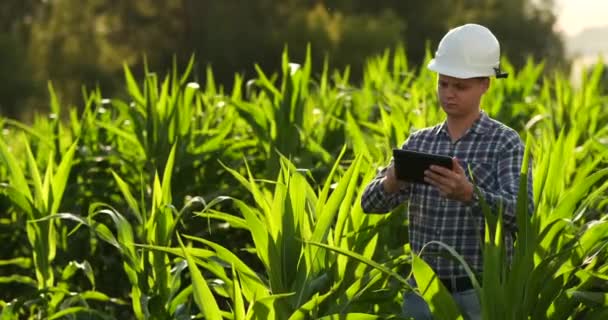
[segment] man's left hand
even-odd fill
[[[466,176],[464,170],[460,165],[456,158],[452,158],[453,167],[452,171],[444,167],[435,165],[431,165],[430,168],[425,171],[425,181],[438,189],[441,195],[450,199],[461,201],[467,203],[471,202],[473,198],[473,186]]]

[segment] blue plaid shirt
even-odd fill
[[[495,213],[502,204],[503,212],[503,221],[506,229],[505,236],[508,257],[512,257],[513,237],[516,230],[515,213],[520,171],[524,153],[524,146],[517,132],[492,118],[482,111],[481,116],[459,140],[452,142],[447,129],[447,122],[412,133],[402,147],[404,149],[434,153],[457,158],[471,182],[469,167],[472,172],[475,183]],[[383,168],[367,187],[362,195],[361,204],[365,213],[386,213],[408,200],[409,238],[412,250],[418,254],[423,246],[431,241],[440,241],[454,248],[467,262],[475,272],[481,273],[482,265],[481,249],[484,232],[484,216],[478,201],[468,204],[442,197],[438,190],[430,185],[409,183],[393,194],[385,194],[381,181],[387,168]],[[440,278],[467,276],[464,268],[457,262],[447,257],[438,245],[430,244],[424,249],[423,256]],[[533,212],[532,174],[529,169],[528,183],[529,212]]]

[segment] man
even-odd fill
[[[480,101],[490,84],[490,77],[507,77],[499,68],[499,43],[490,30],[478,24],[467,24],[451,30],[441,40],[434,58],[426,67],[438,73],[437,92],[440,104],[448,118],[441,124],[412,133],[403,145],[403,149],[447,155],[453,158],[453,170],[434,165],[425,171],[425,184],[411,183],[397,180],[393,163],[383,169],[367,187],[362,197],[362,209],[368,213],[383,213],[388,212],[408,200],[409,238],[412,250],[418,254],[422,247],[431,241],[440,241],[452,247],[462,255],[478,276],[482,275],[481,241],[484,228],[484,218],[478,198],[474,190],[473,181],[496,214],[502,205],[504,217],[506,242],[510,257],[516,230],[515,211],[524,146],[516,131],[491,118],[480,109]],[[438,254],[443,252],[436,245],[428,245],[421,256],[434,270],[451,293],[467,319],[481,319],[481,310],[479,301],[463,267],[453,260]],[[431,319],[429,307],[420,296],[413,293],[406,293],[404,301],[404,314],[415,319]],[[531,173],[528,177],[530,212],[532,212],[532,178]]]

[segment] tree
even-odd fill
[[[83,2],[76,0],[55,0],[40,12],[31,29],[30,51],[32,60],[36,63],[37,78],[52,80],[62,95],[64,103],[77,104],[81,98],[81,90],[83,85],[90,89],[98,86],[102,88],[102,92],[112,94],[118,91],[122,84],[122,63],[141,67],[145,58],[152,68],[160,67],[167,68],[171,65],[171,58],[181,42],[182,25],[177,14],[181,0],[177,0],[160,2],[149,0],[115,2],[106,0],[94,0]]]
[[[281,52],[286,45],[293,59],[302,60],[308,43],[312,43],[314,67],[318,68],[329,55],[331,68],[351,67],[353,81],[360,77],[363,59],[403,42],[411,65],[420,65],[428,50],[434,50],[442,36],[452,27],[467,22],[476,22],[488,26],[501,41],[503,52],[516,67],[523,65],[528,57],[547,60],[548,69],[564,65],[564,51],[560,36],[553,31],[555,20],[553,0],[457,0],[416,1],[386,0],[373,1],[363,0],[307,1],[299,0],[215,1],[207,0],[127,1],[93,0],[83,2],[75,0],[5,0],[0,3],[0,31],[11,36],[6,53],[16,57],[28,57],[15,63],[8,60],[3,68],[9,74],[27,74],[30,83],[53,81],[64,103],[77,105],[81,99],[81,86],[91,87],[100,86],[105,95],[116,95],[122,88],[122,63],[126,63],[141,75],[145,61],[151,70],[162,72],[170,70],[174,57],[182,66],[195,53],[198,63],[194,74],[200,76],[208,64],[212,66],[216,80],[224,85],[231,85],[235,71],[244,74],[246,78],[255,77],[254,64],[259,64],[266,72],[279,70]],[[23,95],[37,95],[26,85],[11,91]],[[13,105],[3,96],[2,106]]]
[[[4,0],[0,6],[0,115],[15,118],[22,112],[22,107],[28,98],[37,94],[39,86],[32,74],[32,67],[28,59],[22,58],[27,56],[27,46],[30,26],[35,8],[39,1],[31,0]]]
[[[529,57],[539,60],[546,60],[548,68],[565,66],[565,54],[563,44],[559,34],[553,30],[556,21],[554,0],[512,0],[508,1],[494,0],[467,0],[451,1],[447,0],[425,1],[408,1],[392,0],[376,1],[354,0],[350,1],[343,0],[335,2],[334,7],[349,13],[366,12],[376,14],[385,10],[390,9],[400,17],[406,24],[405,35],[403,39],[406,44],[409,58],[416,63],[421,62],[426,52],[428,40],[430,45],[430,49],[434,50],[442,36],[451,28],[466,23],[478,23],[489,27],[500,41],[503,52],[516,67],[523,66]]]
[[[27,61],[21,58],[26,55],[25,48],[18,37],[13,34],[8,33],[0,34],[0,115],[6,116],[12,118],[18,118],[22,111],[22,106],[29,96],[35,95],[38,90],[38,87],[35,81],[31,76],[31,68]]]

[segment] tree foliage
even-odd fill
[[[443,34],[452,27],[467,22],[481,23],[493,30],[501,42],[504,53],[516,67],[523,65],[528,58],[545,59],[550,69],[564,64],[564,51],[561,39],[553,30],[555,19],[553,0],[512,0],[407,1],[393,0],[374,1],[360,0],[313,1],[293,0],[280,1],[272,0],[243,1],[177,0],[158,1],[150,0],[125,1],[93,0],[84,2],[76,0],[4,0],[0,5],[0,24],[2,59],[0,69],[5,74],[18,76],[18,81],[2,80],[3,90],[13,94],[1,96],[2,114],[15,116],[27,97],[39,97],[31,105],[40,105],[46,99],[40,85],[51,79],[67,104],[81,101],[81,86],[98,86],[115,95],[120,87],[123,61],[140,73],[146,64],[153,70],[169,70],[175,58],[179,64],[185,64],[193,53],[199,62],[195,74],[202,75],[207,65],[212,65],[216,80],[225,85],[230,85],[236,72],[249,76],[254,75],[254,65],[258,64],[265,70],[279,70],[281,49],[287,46],[292,57],[303,60],[308,42],[312,45],[314,66],[318,69],[327,58],[337,69],[350,66],[353,79],[361,78],[363,58],[400,44],[405,45],[411,64],[419,65],[428,50],[432,51]]]

